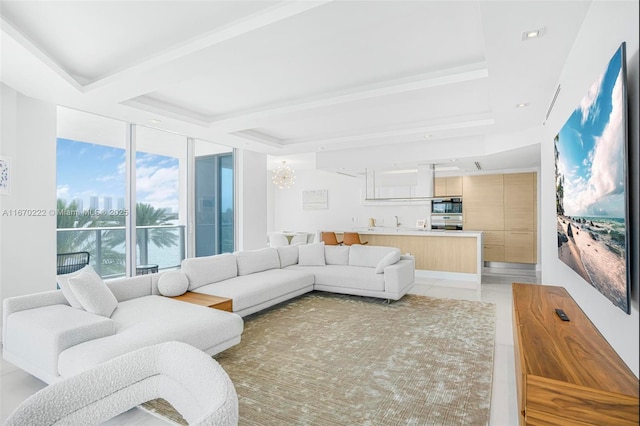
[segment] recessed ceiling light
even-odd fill
[[[163,121],[153,118],[155,119],[151,119],[150,122],[156,124],[160,123]]]
[[[543,36],[545,28],[544,27],[542,28],[533,30],[525,31],[522,34],[522,40],[524,41],[529,40]]]
[[[452,162],[456,162],[458,160],[456,159],[451,159],[448,161]]]
[[[424,137],[427,138],[427,139],[432,137],[432,135],[430,134],[425,134]]]
[[[518,108],[524,108],[528,106],[528,104],[526,103],[519,103],[518,105],[517,103],[515,107]]]

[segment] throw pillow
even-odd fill
[[[73,293],[69,285],[69,279],[78,276],[82,271],[86,269],[90,269],[95,272],[92,266],[88,265],[79,270],[68,274],[57,275],[56,280],[60,289],[68,302],[73,307],[79,309],[83,309],[81,304]]]
[[[111,317],[118,305],[118,301],[99,275],[92,269],[83,268],[80,274],[69,279],[69,286],[71,290],[84,309],[88,312],[107,317]]]
[[[169,271],[161,275],[158,280],[158,290],[162,296],[173,297],[184,294],[187,290],[189,285],[189,281],[187,277],[184,273],[177,271]]]
[[[310,244],[302,245],[298,245],[299,257],[298,264],[304,266],[325,266],[324,245],[324,241],[319,243]]]
[[[386,255],[381,259],[376,267],[375,273],[379,274],[383,273],[386,267],[396,263],[400,260],[401,254],[399,249],[391,252]]]

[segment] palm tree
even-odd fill
[[[149,242],[160,248],[168,248],[176,245],[178,241],[178,236],[171,229],[155,228],[138,228],[136,234],[136,240],[140,255],[140,263],[144,264],[148,263],[148,246]],[[165,209],[157,209],[148,204],[142,203],[136,203],[136,227],[171,225],[172,215],[167,213]],[[104,240],[109,247],[116,247],[124,244],[125,240],[125,236],[123,232],[109,231],[105,231]],[[125,226],[125,216],[109,216],[102,219],[107,223],[111,226]]]
[[[137,230],[136,237],[137,245],[140,251],[140,261],[142,265],[148,263],[148,243],[150,241],[159,248],[167,248],[177,245],[178,236],[169,229],[155,228],[143,228]],[[136,226],[143,226],[172,225],[169,221],[172,217],[163,209],[157,209],[148,204],[136,203]]]
[[[78,204],[74,200],[67,205],[65,200],[61,199],[57,199],[57,229],[80,228],[86,228],[94,226],[95,217],[88,215],[84,215],[83,212],[78,211]],[[80,251],[88,251],[92,245],[89,239],[92,233],[85,231],[65,231],[61,232],[57,232],[57,253],[64,253]]]

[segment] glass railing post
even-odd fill
[[[102,254],[102,230],[97,230],[95,231],[96,239],[96,268],[95,268],[98,275],[102,276],[102,261],[103,263]]]

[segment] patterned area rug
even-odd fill
[[[231,377],[239,397],[240,425],[407,425],[485,425],[489,422],[495,331],[495,305],[488,303],[432,298],[410,295],[388,305],[379,299],[314,292],[245,318],[245,330],[240,344],[214,357]],[[178,423],[187,424],[166,401],[157,400],[144,404],[145,408]]]

